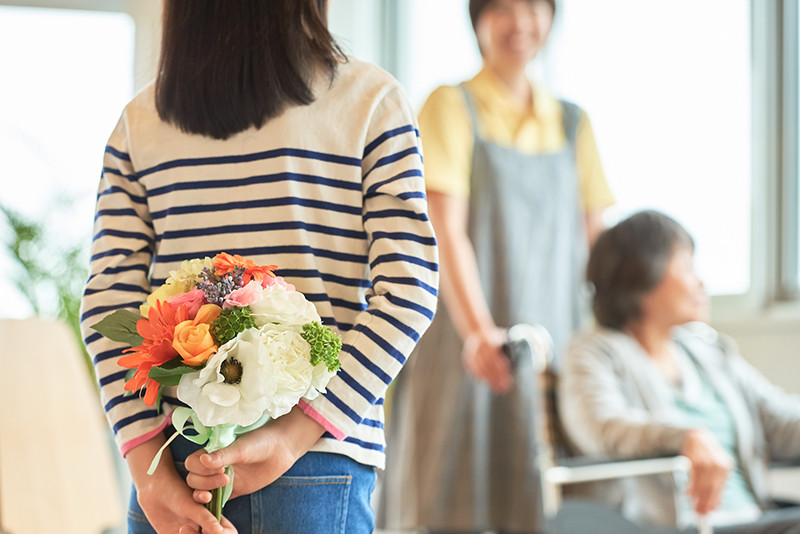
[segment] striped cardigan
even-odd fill
[[[166,426],[171,407],[180,405],[173,389],[165,389],[161,411],[146,406],[138,396],[123,396],[125,370],[116,364],[124,346],[105,339],[90,328],[106,314],[121,308],[135,310],[184,260],[225,251],[279,267],[278,272],[315,304],[323,322],[343,335],[342,368],[329,384],[326,394],[300,406],[328,430],[313,450],[344,454],[364,464],[384,467],[383,399],[385,391],[428,326],[436,308],[438,280],[437,251],[432,227],[427,217],[419,137],[414,115],[398,83],[384,71],[352,58],[340,67],[334,83],[321,79],[315,86],[317,100],[309,106],[292,107],[259,129],[249,129],[223,141],[186,133],[160,120],[155,108],[153,86],[144,89],[125,109],[108,143],[98,193],[89,277],[84,293],[81,321],[86,346],[93,357],[104,407],[122,453],[153,437]]]

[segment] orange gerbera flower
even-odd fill
[[[137,322],[137,331],[143,338],[142,345],[125,350],[127,354],[119,358],[118,364],[123,367],[136,370],[133,376],[124,386],[125,391],[137,391],[144,388],[146,392],[144,396],[145,403],[150,406],[154,405],[158,396],[159,383],[147,376],[151,368],[164,364],[179,355],[172,345],[175,326],[184,321],[188,320],[188,312],[186,306],[181,306],[176,309],[169,303],[165,301],[156,301],[155,306],[150,307],[147,319],[143,318]]]
[[[237,267],[245,268],[242,281],[244,285],[253,280],[262,281],[265,276],[271,277],[275,277],[273,270],[278,268],[278,265],[259,266],[252,261],[245,259],[239,255],[233,255],[223,252],[215,256],[213,263],[216,275],[221,276],[231,272]]]

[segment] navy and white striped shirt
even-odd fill
[[[292,107],[260,129],[250,129],[223,141],[186,133],[160,120],[155,107],[153,86],[146,88],[126,108],[108,143],[98,195],[90,274],[83,298],[82,325],[86,345],[94,360],[105,409],[123,454],[162,431],[175,391],[166,389],[162,413],[146,406],[138,396],[123,396],[125,370],[115,363],[125,347],[102,337],[89,328],[106,314],[121,307],[134,310],[185,260],[225,252],[242,255],[261,264],[278,264],[280,274],[314,303],[323,321],[343,335],[342,368],[330,382],[326,394],[301,407],[329,430],[313,450],[341,453],[367,465],[384,466],[383,397],[388,386],[431,321],[436,307],[438,280],[437,251],[432,227],[427,216],[419,138],[414,115],[399,84],[383,70],[351,58],[339,71],[332,86],[326,78],[315,85],[317,100],[309,106]]]

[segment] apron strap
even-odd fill
[[[464,98],[468,114],[472,125],[473,137],[476,141],[481,139],[480,131],[480,123],[478,117],[477,110],[474,101],[470,92],[463,82],[458,86]]]
[[[576,141],[578,125],[579,124],[582,112],[581,108],[575,104],[564,100],[560,100],[563,108],[563,124],[566,138],[569,144],[574,146]]]
[[[564,100],[560,100],[563,108],[563,123],[565,134],[568,144],[574,146],[576,141],[578,127],[582,112],[581,108],[574,103]],[[470,92],[467,88],[464,83],[460,83],[459,88],[464,98],[467,110],[472,126],[474,139],[479,140],[482,138],[480,132],[480,124],[474,100]]]

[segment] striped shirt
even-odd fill
[[[160,120],[155,107],[153,86],[146,88],[127,105],[105,151],[104,166],[98,192],[89,278],[84,293],[81,320],[85,343],[94,360],[104,407],[122,454],[156,435],[166,426],[171,407],[180,404],[173,389],[165,388],[160,412],[145,405],[138,396],[123,396],[126,370],[116,365],[124,345],[107,340],[91,329],[103,316],[117,309],[135,310],[185,259],[211,257],[222,251],[280,267],[275,273],[286,278],[315,305],[324,323],[343,335],[342,366],[322,396],[300,407],[328,430],[313,450],[344,454],[364,464],[384,467],[383,399],[386,389],[431,321],[436,307],[438,280],[437,251],[432,227],[427,217],[419,135],[413,113],[398,82],[382,70],[351,58],[339,71],[332,85],[327,78],[315,84],[316,102],[291,108],[259,129],[249,129],[223,141],[188,133]]]

